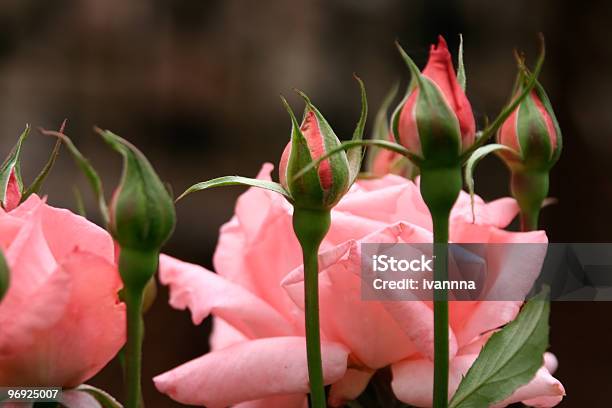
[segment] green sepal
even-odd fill
[[[362,140],[368,113],[368,107],[366,91],[363,81],[356,75],[353,76],[359,84],[361,97],[361,111],[359,119],[353,134],[352,141],[358,141]],[[360,146],[349,150],[346,152],[349,166],[349,187],[354,183],[360,171],[364,153],[363,148]]]
[[[113,397],[105,391],[87,384],[83,384],[73,389],[74,391],[83,392],[89,394],[96,399],[97,402],[104,408],[123,408],[123,406]]]
[[[272,181],[255,179],[238,176],[225,176],[198,183],[190,187],[175,200],[178,201],[192,193],[216,187],[237,185],[260,188],[272,191],[281,194],[291,202],[292,202],[292,198],[289,192],[285,190],[281,184]]]
[[[23,182],[21,177],[20,164],[20,157],[22,145],[29,134],[31,128],[27,124],[24,130],[19,137],[18,141],[11,151],[9,155],[0,167],[0,204],[5,209],[7,204],[6,200],[6,196],[11,175],[12,173],[16,179],[20,193],[23,189]]]
[[[415,116],[425,165],[435,167],[453,165],[460,161],[461,147],[461,137],[458,119],[447,103],[439,88],[428,78],[422,75],[417,66],[399,44],[396,44],[401,55],[416,81],[419,91],[416,103]]]
[[[144,251],[158,251],[168,239],[174,230],[176,218],[174,202],[154,169],[142,152],[126,140],[107,130],[96,129],[108,145],[123,156],[123,171],[119,185],[114,194],[113,198],[109,228],[114,237],[123,250],[127,248]]]
[[[562,151],[563,144],[562,139],[562,135],[560,127],[549,98],[547,94],[541,84],[537,80],[534,87],[534,89],[537,95],[540,99],[546,110],[550,116],[556,133],[556,146],[552,153],[552,156],[550,160],[550,166],[554,165],[558,160]]]
[[[491,336],[461,382],[450,403],[450,408],[471,408],[491,406],[509,396],[518,388],[531,380],[543,363],[543,355],[548,346],[549,318],[550,305],[546,298],[548,294],[548,289],[544,289],[542,293],[528,302],[523,308],[516,319]]]
[[[84,157],[69,137],[62,133],[58,132],[41,129],[41,133],[56,137],[63,142],[77,165],[84,174],[92,189],[98,205],[105,226],[108,226],[109,222],[109,213],[107,204],[105,200],[103,185],[101,180],[97,172],[88,159]]]
[[[475,167],[481,159],[491,153],[501,150],[505,150],[518,157],[518,153],[509,147],[501,144],[490,144],[481,147],[472,153],[465,165],[465,181],[470,195],[471,209],[473,221],[475,223],[474,198],[474,179],[473,174]]]
[[[396,82],[385,96],[376,114],[371,135],[371,140],[389,140],[389,135],[390,129],[389,124],[388,111],[397,94],[399,86]],[[373,167],[375,159],[379,151],[379,147],[371,147],[368,153],[366,164],[367,171],[371,171]]]
[[[4,254],[0,248],[0,302],[8,290],[10,283],[10,271],[5,259]]]
[[[463,37],[460,33],[459,38],[460,40],[458,54],[458,64],[456,77],[459,84],[463,91],[465,92],[466,88],[466,76],[464,64],[463,47]]]
[[[414,90],[417,86],[417,80],[420,76],[420,73],[417,67],[416,71],[419,72],[419,76],[411,75],[411,79],[409,83],[403,98],[400,102],[396,107],[391,115],[390,126],[395,142],[400,142],[399,133],[399,121],[402,110],[408,99]],[[400,51],[402,55],[407,55],[402,48],[398,42],[396,42],[396,46]],[[416,67],[410,58],[408,57],[409,62],[416,68]]]
[[[40,172],[36,177],[32,183],[23,193],[21,198],[21,202],[26,201],[28,197],[39,192],[46,179],[53,167],[57,159],[62,144],[61,140],[58,139],[55,144],[47,162],[43,168]],[[59,133],[64,133],[66,123],[65,119],[60,126]]]

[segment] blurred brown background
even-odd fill
[[[226,174],[255,175],[263,161],[277,162],[289,137],[290,123],[277,95],[286,94],[297,111],[302,107],[291,88],[305,89],[341,136],[349,137],[358,115],[358,91],[351,74],[356,71],[366,83],[372,113],[394,81],[409,77],[392,43],[397,38],[421,66],[426,61],[428,46],[444,33],[453,51],[458,44],[458,33],[464,33],[469,96],[481,124],[485,114],[492,118],[506,100],[514,78],[513,46],[525,50],[533,62],[536,52],[536,33],[542,31],[547,36],[548,56],[541,79],[553,103],[564,134],[564,153],[552,176],[551,194],[561,201],[544,211],[543,220],[552,242],[612,242],[612,184],[612,114],[612,6],[606,1],[572,2],[518,0],[510,2],[479,0],[456,1],[344,0],[313,1],[179,0],[2,0],[0,12],[0,152],[8,152],[25,123],[52,128],[68,117],[67,132],[101,172],[110,191],[120,172],[120,159],[91,132],[93,124],[111,129],[139,146],[178,193],[194,182]],[[612,383],[612,303],[557,303],[553,305],[551,344],[561,363],[558,375],[568,391],[563,407],[610,407],[606,391]],[[149,378],[207,351],[208,322],[193,328],[187,313],[169,309],[164,288],[148,316],[144,374],[146,400],[151,407],[179,406],[155,391]],[[195,196],[178,204],[179,224],[166,252],[210,267],[219,226],[231,217],[235,198],[243,190],[229,188]],[[95,206],[82,177],[65,150],[46,186],[51,204],[74,208],[73,184],[84,190],[90,217],[96,218]],[[477,189],[486,199],[507,195],[507,172],[495,158],[488,158],[477,170]],[[54,141],[34,133],[26,148],[24,172],[29,181],[43,164]],[[120,395],[120,372],[115,363],[90,382]]]

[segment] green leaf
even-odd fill
[[[41,171],[36,177],[30,186],[26,189],[21,198],[21,202],[24,202],[31,195],[39,192],[43,184],[53,167],[57,159],[62,143],[58,138],[55,145],[47,162]],[[65,119],[60,126],[59,133],[64,133],[66,123]]]
[[[106,392],[98,388],[85,384],[83,384],[74,389],[74,390],[87,393],[94,397],[97,401],[101,404],[102,408],[124,408],[116,399]]]
[[[533,379],[538,369],[542,366],[544,353],[548,345],[549,324],[548,324],[550,304],[545,298],[549,294],[546,288],[542,293],[528,302],[523,308],[517,318],[508,324],[504,328],[492,335],[481,351],[478,357],[461,382],[450,403],[450,408],[474,408],[487,407],[508,397],[518,388]]]
[[[86,159],[76,147],[68,136],[58,132],[41,129],[41,133],[59,138],[67,148],[76,163],[83,172],[87,179],[92,189],[97,200],[100,211],[105,225],[108,225],[109,219],[108,207],[105,200],[103,186],[100,177],[87,158]]]
[[[519,154],[511,148],[501,144],[491,144],[481,147],[473,152],[467,161],[465,167],[465,178],[468,189],[470,195],[472,216],[473,218],[473,222],[475,222],[474,202],[474,179],[473,174],[475,167],[479,161],[490,153],[500,150],[504,150]]]
[[[10,283],[10,273],[9,268],[4,257],[2,250],[0,248],[0,302],[8,290]]]
[[[225,176],[198,183],[192,186],[179,196],[176,201],[180,200],[191,193],[216,187],[238,185],[266,189],[281,194],[291,201],[292,201],[290,194],[278,183],[270,181],[249,178],[238,176]]]
[[[352,138],[353,141],[358,141],[362,140],[367,117],[368,109],[367,98],[364,83],[358,76],[354,75],[354,77],[359,84],[361,96],[361,113]],[[347,151],[347,157],[349,164],[349,186],[353,184],[357,177],[361,168],[363,157],[363,148],[360,146]]]
[[[463,91],[465,91],[466,87],[466,76],[464,64],[463,53],[463,37],[460,33],[460,41],[458,55],[457,80]]]
[[[0,205],[6,208],[6,196],[11,174],[14,174],[21,192],[23,185],[20,169],[20,154],[23,143],[30,133],[31,126],[27,125],[20,136],[17,143],[13,148],[8,156],[0,167]]]

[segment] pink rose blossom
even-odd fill
[[[66,210],[50,206],[33,194],[23,204],[8,212],[0,209],[0,247],[4,253],[10,270],[10,286],[6,295],[0,302],[0,383],[4,386],[49,386],[76,387],[92,377],[114,357],[125,341],[125,307],[119,301],[117,292],[122,285],[114,259],[113,241],[108,233],[89,221]]]
[[[170,287],[170,304],[177,309],[190,309],[194,324],[199,324],[211,313],[214,317],[211,352],[154,378],[157,388],[179,402],[217,408],[224,406],[302,408],[307,404],[308,381],[303,329],[303,276],[300,248],[291,227],[292,206],[281,197],[268,191],[250,189],[238,199],[235,217],[222,227],[214,262],[217,273],[165,256],[160,261],[161,281]],[[360,281],[360,242],[432,242],[431,219],[416,184],[398,176],[389,175],[384,178],[357,182],[332,212],[332,226],[320,250],[320,307],[324,374],[326,383],[331,384],[330,405],[337,406],[360,395],[377,369],[392,366],[392,388],[397,398],[411,405],[431,406],[433,366],[433,314],[430,302],[361,302]],[[522,302],[497,301],[493,302],[450,302],[451,393],[455,391],[461,376],[465,374],[493,330],[514,319]],[[483,243],[548,242],[544,231],[521,233],[502,230],[518,215],[514,199],[505,198],[488,203],[475,196],[476,223],[472,223],[469,195],[462,193],[451,214],[450,241]],[[557,365],[554,357],[547,353],[545,363],[530,383],[520,388],[499,406],[521,401],[531,405],[547,407],[556,405],[564,395],[563,385],[550,375]],[[499,271],[494,286],[502,287],[536,276],[539,268],[526,263],[510,273]],[[264,165],[259,177],[269,180],[272,165]]]

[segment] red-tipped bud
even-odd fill
[[[347,191],[350,185],[350,175],[349,162],[345,152],[339,152],[322,161],[316,169],[314,168],[301,176],[295,177],[303,168],[322,157],[331,150],[339,146],[340,142],[328,123],[318,110],[307,100],[307,108],[301,125],[299,125],[290,109],[288,109],[293,122],[291,140],[282,154],[279,167],[279,177],[281,185],[291,194],[295,206],[304,208],[317,209],[329,209],[334,206]]]
[[[506,151],[500,151],[500,155],[511,169],[518,169],[549,170],[558,159],[562,146],[561,133],[549,100],[542,87],[538,84],[534,89],[513,112],[503,124],[498,132],[497,138],[499,143],[511,148],[514,152]],[[517,95],[523,91],[519,88]]]
[[[475,121],[470,104],[457,78],[445,39],[440,36],[437,46],[431,45],[429,61],[421,74],[406,54],[400,49],[414,76],[408,93],[396,111],[393,119],[395,135],[401,144],[415,154],[429,161],[447,161],[456,159],[475,142]]]
[[[22,146],[30,131],[30,128],[27,124],[25,129],[19,138],[17,143],[3,163],[0,167],[0,206],[7,211],[10,211],[18,206],[22,197],[23,185],[20,173],[20,155]]]
[[[538,228],[538,215],[543,202],[547,196],[549,187],[549,172],[560,156],[562,145],[562,139],[559,126],[546,93],[537,82],[534,88],[523,100],[502,125],[497,135],[498,142],[511,149],[498,150],[499,155],[511,170],[511,192],[516,199],[521,209],[521,230],[533,230]],[[519,95],[524,91],[521,73],[515,95]]]

